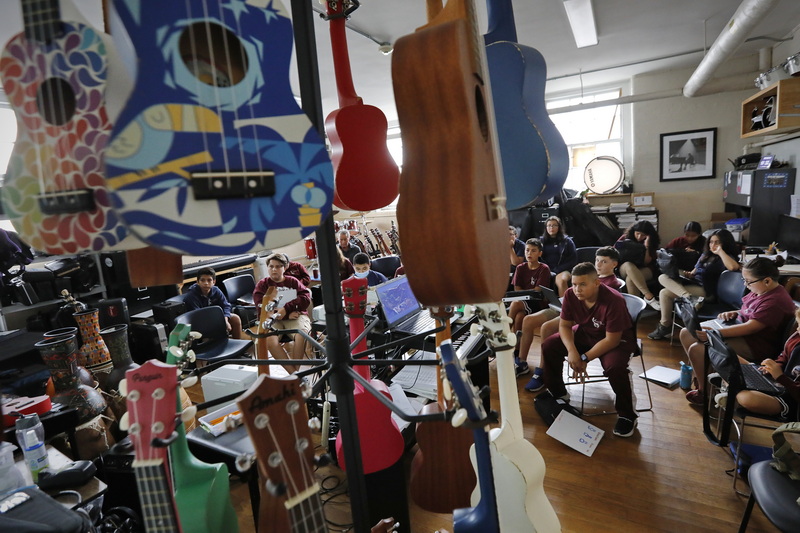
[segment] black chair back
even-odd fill
[[[726,270],[720,276],[717,288],[717,295],[719,303],[725,304],[733,307],[737,309],[741,308],[745,287],[741,271],[734,271]]]
[[[393,278],[396,271],[401,265],[401,260],[399,256],[395,255],[390,255],[372,259],[370,268],[384,275],[389,279]]]
[[[223,280],[223,285],[228,301],[233,305],[240,304],[249,305],[253,305],[253,292],[255,288],[255,281],[253,275],[249,274],[244,274],[232,277]]]
[[[176,324],[187,324],[191,326],[192,331],[198,331],[202,336],[203,341],[218,340],[218,339],[227,338],[227,329],[224,314],[221,308],[217,306],[210,306],[186,312],[176,318]]]
[[[581,247],[576,249],[577,262],[579,263],[586,262],[595,263],[595,255],[597,251],[600,247]]]

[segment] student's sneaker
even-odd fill
[[[686,393],[685,397],[688,402],[693,405],[697,405],[702,406],[703,404],[703,395],[702,391],[694,389],[696,390],[691,390]]]
[[[659,323],[656,329],[647,335],[649,339],[655,340],[670,339],[671,337],[671,326],[665,326]]]
[[[702,296],[690,296],[685,298],[694,308],[695,310],[699,310],[702,308],[704,301],[704,297]]]
[[[530,369],[528,363],[520,360],[518,357],[515,357],[515,370],[516,378],[526,374],[530,372]]]
[[[637,425],[637,419],[632,420],[624,417],[619,417],[614,427],[613,432],[614,435],[625,438],[632,436],[634,432]]]
[[[657,311],[660,311],[661,309],[660,303],[657,297],[654,296],[653,298],[649,299],[645,299],[646,303],[652,308]]]
[[[533,392],[537,392],[543,389],[545,385],[543,378],[543,370],[537,366],[533,371],[533,374],[528,383],[524,387],[526,391]]]

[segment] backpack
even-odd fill
[[[656,261],[661,272],[672,279],[679,279],[679,268],[677,262],[677,258],[671,253],[663,248],[657,250]]]
[[[631,240],[625,239],[627,240],[616,241],[613,246],[619,251],[620,257],[620,264],[627,262],[631,262],[638,267],[643,267],[644,265],[646,248],[644,244]]]

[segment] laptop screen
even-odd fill
[[[385,283],[374,287],[380,302],[387,322],[390,328],[402,321],[406,318],[423,308],[414,295],[406,277],[402,276],[393,279]]]

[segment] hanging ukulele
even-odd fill
[[[477,32],[473,0],[449,0],[443,8],[440,0],[428,0],[428,24],[396,41],[392,62],[392,76],[399,120],[404,142],[401,187],[396,217],[406,245],[403,251],[403,264],[413,291],[425,306],[452,305],[501,300],[508,278],[507,240],[508,224],[499,159],[494,147],[496,136],[489,81],[483,58],[485,47]],[[440,261],[448,276],[431,276],[430,261]],[[447,263],[448,257],[457,257],[457,263]]]
[[[362,99],[356,94],[351,74],[346,37],[345,19],[359,7],[359,0],[327,0],[327,18],[330,23],[330,34],[339,103],[340,109],[332,112],[325,121],[325,130],[331,144],[331,154],[335,175],[335,194],[333,202],[339,208],[360,211],[367,211],[386,207],[394,201],[398,194],[399,170],[387,148],[387,119],[379,108],[363,104]]]
[[[518,44],[513,11],[512,0],[487,0],[489,31],[485,36],[487,61],[492,84],[493,100],[497,124],[499,144],[506,190],[515,193],[508,196],[507,209],[517,209],[547,200],[558,194],[566,179],[569,168],[569,157],[567,147],[562,137],[548,115],[545,104],[546,65],[543,56],[536,49]]]
[[[109,37],[78,21],[62,21],[59,0],[21,0],[25,31],[10,39],[0,57],[0,77],[9,102],[15,112],[19,128],[3,185],[2,199],[5,211],[20,236],[34,248],[52,254],[62,254],[142,247],[143,243],[131,236],[114,211],[101,168],[101,161],[111,130],[106,104],[106,89],[116,56]]]
[[[288,79],[292,47],[292,25],[288,12],[278,0],[256,2],[249,0],[204,1],[113,0],[114,16],[125,28],[113,36],[131,64],[139,65],[135,87],[113,130],[106,156],[107,180],[120,215],[133,232],[152,245],[191,255],[239,254],[294,243],[312,233],[329,212],[333,195],[333,173],[325,146],[308,119],[295,102]]]

